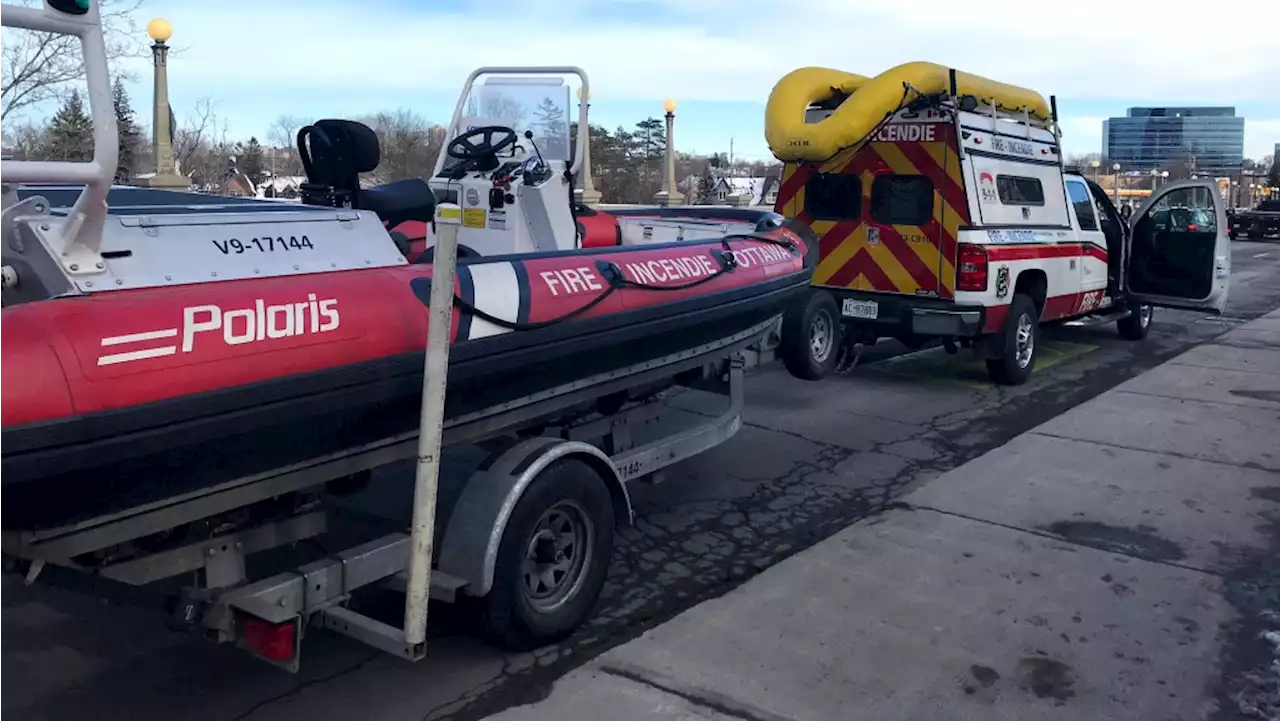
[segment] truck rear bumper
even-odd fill
[[[980,334],[987,309],[979,305],[958,305],[950,301],[933,298],[818,287],[817,289],[832,293],[844,321],[887,337],[919,336],[924,337],[972,337]]]
[[[918,335],[935,336],[976,336],[982,325],[983,309],[965,309],[945,310],[913,307],[911,321],[912,332]]]

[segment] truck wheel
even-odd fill
[[[795,377],[807,380],[819,380],[828,375],[835,366],[841,341],[841,324],[835,301],[829,292],[812,290],[803,304],[797,303],[790,308],[784,317],[780,347],[780,354],[786,368]]]
[[[526,650],[557,641],[569,635],[590,614],[604,583],[610,562],[614,533],[614,513],[611,497],[597,473],[584,462],[573,459],[559,459],[541,472],[519,499],[504,530],[495,565],[493,587],[481,606],[481,626],[488,642],[508,650]]]
[[[1019,293],[1013,297],[1009,313],[999,334],[992,340],[997,356],[986,361],[989,376],[992,381],[1001,385],[1022,385],[1029,379],[1034,368],[1040,335],[1039,316],[1036,305],[1029,296]]]
[[[1150,304],[1132,304],[1131,314],[1127,317],[1117,321],[1118,332],[1123,339],[1134,341],[1140,341],[1147,337],[1151,326],[1154,309]]]

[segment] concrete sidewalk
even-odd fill
[[[1280,310],[1227,333],[1050,421],[992,452],[942,476],[905,498],[902,507],[862,522],[777,565],[722,597],[702,604],[562,678],[547,699],[491,717],[503,721],[597,719],[921,719],[1137,719],[1266,718],[1280,711],[1271,645],[1261,636],[1280,622]]]

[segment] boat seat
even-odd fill
[[[435,204],[434,194],[425,180],[418,178],[409,178],[362,190],[359,196],[359,203],[356,207],[371,210],[391,229],[406,221],[415,220],[426,223],[432,220]]]
[[[418,178],[403,179],[371,188],[361,188],[359,174],[374,171],[380,162],[380,148],[376,133],[366,125],[354,121],[335,119],[323,119],[298,131],[297,146],[308,181],[302,185],[302,201],[307,204],[372,210],[389,228],[409,220],[428,222],[433,218],[435,199],[425,180]]]

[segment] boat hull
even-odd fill
[[[431,266],[413,266],[150,290],[44,302],[4,311],[4,377],[28,379],[22,390],[4,398],[3,525],[6,529],[50,527],[171,497],[345,448],[413,431],[418,420]],[[814,249],[785,228],[766,241],[749,239],[463,261],[459,267],[445,421],[497,406],[580,379],[655,359],[741,332],[778,314],[808,287]],[[727,246],[736,260],[729,270],[721,265]]]

